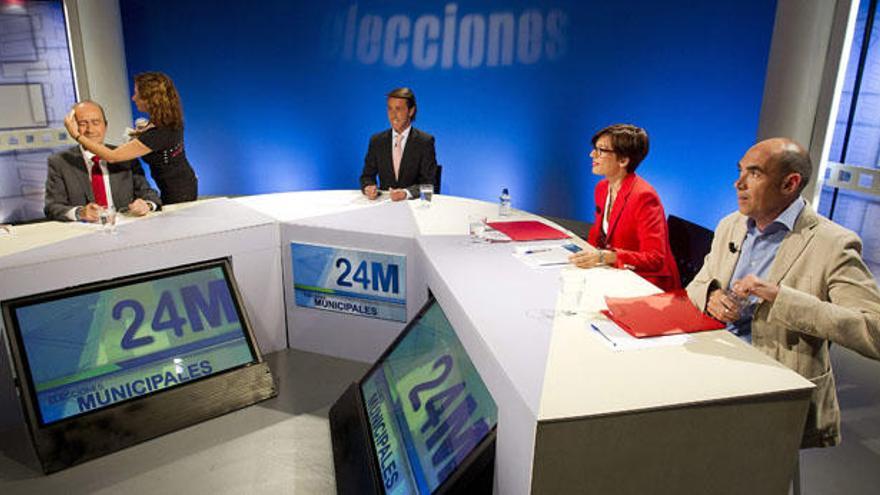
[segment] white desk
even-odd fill
[[[695,335],[688,345],[615,353],[586,328],[604,294],[621,296],[654,293],[657,289],[631,272],[607,269],[532,269],[512,257],[513,244],[471,245],[466,238],[467,213],[494,216],[498,206],[478,201],[438,195],[430,208],[422,208],[417,201],[368,203],[356,191],[288,194],[240,200],[282,220],[281,236],[286,278],[291,269],[287,245],[292,240],[407,253],[408,265],[409,314],[417,310],[428,287],[435,293],[499,407],[496,483],[498,493],[703,493],[780,493],[786,489],[795,460],[811,383],[723,331]],[[373,360],[404,325],[357,319],[293,306],[287,296],[291,347],[342,357]],[[582,313],[574,317],[553,317],[562,270],[584,279],[588,288]],[[327,212],[306,218],[297,211]],[[535,217],[518,211],[517,216]]]
[[[273,219],[223,198],[173,206],[161,212],[118,226],[115,235],[104,234],[94,226],[52,222],[15,227],[13,236],[0,239],[0,300],[2,300],[206,260],[230,256],[245,306],[262,351],[266,353],[287,348],[284,330],[283,300],[277,224]]]
[[[797,452],[810,384],[803,378],[723,331],[696,334],[687,345],[614,353],[586,327],[593,314],[552,317],[561,270],[531,270],[508,255],[510,246],[498,245],[463,253],[459,238],[450,237],[421,237],[419,243],[431,265],[427,278],[499,406],[497,480],[501,493],[727,493],[784,493]],[[643,293],[657,290],[632,273],[600,268],[576,272],[596,291]]]
[[[589,302],[602,292],[639,295],[657,289],[629,272],[564,268],[532,270],[511,256],[512,244],[472,245],[465,239],[468,212],[493,216],[496,205],[439,195],[427,210],[418,201],[369,203],[356,191],[288,193],[210,202],[120,227],[118,236],[72,235],[63,227],[67,239],[0,256],[0,299],[231,254],[250,318],[254,321],[262,348],[281,346],[288,337],[292,348],[373,361],[404,325],[293,307],[289,244],[291,240],[407,254],[408,316],[416,313],[430,286],[499,407],[496,490],[499,493],[783,493],[793,467],[811,383],[724,332],[701,333],[685,346],[614,353],[586,329]],[[593,298],[585,298],[583,315],[554,318],[561,269],[585,278]],[[287,336],[282,332],[285,310],[288,316]]]
[[[423,235],[455,235],[460,237],[467,232],[467,213],[490,217],[497,216],[497,205],[469,199],[435,195],[431,207],[426,208],[418,201],[367,200],[359,191],[311,191],[239,198],[235,201],[279,220],[289,344],[293,348],[372,363],[405,327],[405,323],[355,317],[350,315],[299,307],[295,305],[290,250],[291,241],[404,255],[407,259],[407,320],[411,320],[426,301],[429,289],[424,272],[426,265],[416,240]],[[524,218],[539,218],[524,212],[517,212]]]

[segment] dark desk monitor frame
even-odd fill
[[[433,296],[429,294],[428,301],[368,371],[356,382],[351,384],[330,409],[329,416],[336,478],[337,494],[385,495],[379,460],[376,456],[364,398],[361,391],[361,385],[386,359],[433,304],[438,304]],[[431,495],[490,495],[493,490],[496,432],[494,425],[491,430],[451,474],[433,491]]]
[[[2,302],[2,312],[15,376],[13,380],[19,396],[27,428],[43,471],[51,473],[203,421],[275,396],[277,392],[271,372],[260,353],[234,278],[230,258],[222,258],[151,272],[122,277],[61,290],[32,295]],[[16,314],[16,308],[196,271],[218,267],[222,269],[244,335],[254,358],[251,362],[185,383],[46,424],[42,421],[37,402],[34,384]]]

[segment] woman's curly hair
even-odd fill
[[[175,129],[183,129],[183,114],[179,95],[171,79],[162,72],[145,72],[135,76],[135,86],[139,96],[146,104],[151,123],[158,127],[165,127]]]

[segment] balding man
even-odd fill
[[[109,164],[81,147],[75,146],[64,151],[51,155],[48,159],[48,172],[46,182],[44,212],[48,218],[61,221],[74,221],[97,222],[101,208],[111,206],[135,216],[141,216],[159,208],[161,203],[157,192],[150,187],[137,160]],[[74,106],[75,117],[79,133],[94,141],[104,143],[107,123],[102,107],[95,102],[85,101]]]
[[[873,359],[880,359],[880,293],[872,275],[861,258],[861,242],[856,234],[816,214],[799,195],[810,179],[812,168],[809,157],[801,146],[788,139],[776,138],[760,142],[748,150],[739,163],[739,178],[735,181],[739,211],[723,218],[716,229],[712,247],[701,270],[687,288],[691,301],[710,315],[728,324],[728,330],[815,383],[801,448],[834,446],[840,442],[840,413],[829,356],[829,343],[833,342]]]

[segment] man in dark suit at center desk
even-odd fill
[[[376,134],[371,137],[360,181],[361,191],[370,199],[376,199],[380,194],[380,190],[387,190],[392,201],[419,198],[419,184],[433,184],[436,167],[435,141],[433,136],[410,126],[416,117],[417,109],[415,95],[410,88],[397,88],[387,94],[387,115],[392,128]],[[379,187],[375,182],[378,173]]]
[[[100,209],[112,206],[133,216],[142,216],[161,208],[161,202],[157,192],[150,187],[137,160],[109,164],[78,146],[50,155],[48,159],[48,171],[46,183],[44,212],[50,220],[98,222]],[[78,141],[81,135],[94,141],[103,143],[106,133],[107,123],[103,108],[95,102],[85,100],[73,106],[79,134],[73,137]]]

